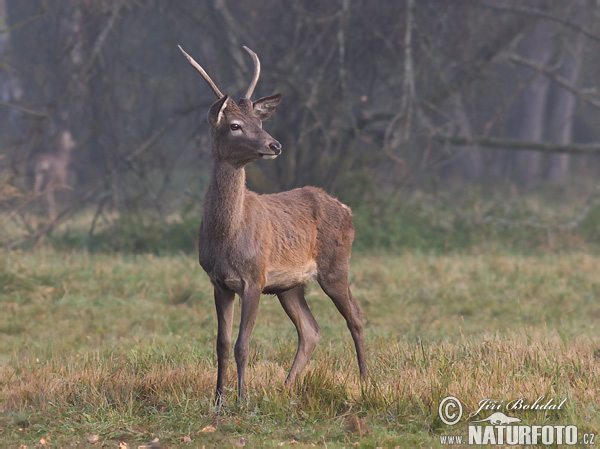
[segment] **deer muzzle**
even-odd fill
[[[282,147],[280,143],[276,141],[269,144],[268,147],[270,151],[269,153],[260,153],[262,159],[273,159],[280,155],[282,151],[281,149]]]

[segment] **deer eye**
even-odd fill
[[[232,131],[236,131],[241,129],[241,127],[240,125],[236,123],[232,123],[231,125],[230,123],[230,130]]]

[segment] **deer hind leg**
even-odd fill
[[[217,315],[218,326],[217,337],[217,350],[218,370],[216,391],[215,398],[215,402],[218,406],[221,403],[227,376],[227,368],[231,347],[231,340],[234,309],[234,293],[215,287],[214,292],[214,296]]]
[[[45,175],[45,171],[35,171],[34,180],[34,187],[33,187],[35,195],[37,196],[41,194],[44,188]],[[47,204],[47,198],[45,193],[44,196],[44,200]]]
[[[284,292],[276,294],[283,308],[295,326],[298,334],[298,346],[294,361],[285,382],[285,387],[290,387],[293,383],[297,375],[301,373],[307,364],[318,342],[321,332],[320,328],[309,308],[304,296],[304,286],[300,285]]]
[[[51,187],[45,194],[48,207],[48,216],[50,221],[54,221],[56,217],[56,206],[54,192],[53,187]]]
[[[361,308],[353,296],[348,285],[348,266],[346,263],[343,268],[329,268],[326,273],[319,273],[317,279],[323,290],[332,300],[335,306],[345,319],[352,336],[355,346],[360,374],[364,381],[366,378],[366,359],[364,345],[364,341]]]
[[[234,350],[235,358],[237,367],[238,381],[238,393],[240,398],[244,398],[245,394],[245,372],[249,354],[249,340],[257,317],[261,291],[262,289],[256,285],[251,285],[245,284],[241,300],[242,300],[241,320],[237,339]]]
[[[38,171],[35,172],[34,181],[34,192],[37,194],[41,193],[43,189],[44,177],[44,172]]]

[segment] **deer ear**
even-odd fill
[[[231,98],[227,95],[225,95],[211,106],[208,113],[208,121],[211,126],[215,128],[219,125],[224,116],[224,112],[228,105],[228,100]]]
[[[256,100],[253,104],[253,110],[254,114],[259,120],[263,121],[269,118],[279,104],[282,98],[282,94],[278,94],[266,97]]]

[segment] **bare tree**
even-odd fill
[[[593,125],[600,116],[598,81],[600,30],[596,21],[579,19],[598,16],[598,3],[583,0],[574,2],[531,0],[525,6],[518,0],[448,2],[444,0],[400,1],[337,0],[318,2],[255,0],[249,8],[237,8],[232,0],[193,1],[181,0],[161,4],[115,0],[82,1],[0,0],[0,15],[5,8],[6,19],[0,31],[0,135],[1,169],[11,170],[17,180],[37,151],[50,149],[53,127],[70,130],[79,147],[72,155],[74,202],[101,182],[98,194],[87,199],[87,204],[111,201],[123,211],[152,208],[159,218],[179,209],[187,191],[206,188],[210,172],[209,151],[197,152],[194,144],[201,126],[191,111],[209,105],[210,99],[188,72],[171,63],[174,45],[187,38],[219,74],[218,85],[240,89],[251,72],[242,60],[241,44],[259,48],[265,70],[263,85],[276,85],[287,97],[270,126],[286,149],[286,158],[271,164],[255,164],[247,169],[249,186],[264,193],[310,184],[324,187],[353,204],[359,203],[371,186],[387,193],[405,187],[429,188],[429,178],[441,183],[454,179],[471,183],[493,184],[495,174],[522,185],[545,178],[568,181],[573,169],[568,156],[540,157],[541,151],[595,153],[600,136]],[[183,119],[155,141],[152,148],[133,162],[127,157],[175,114]],[[583,171],[593,175],[599,164],[594,156],[580,156]],[[476,142],[479,148],[465,149],[463,144]],[[274,40],[263,30],[268,29],[279,36]]]
[[[525,76],[529,77],[529,81],[520,99],[517,103],[517,110],[514,119],[516,133],[514,137],[518,139],[538,142],[543,139],[546,120],[546,114],[550,81],[542,75],[528,68],[522,68]],[[523,54],[528,58],[543,66],[547,65],[552,55],[552,42],[549,23],[539,20],[530,34],[523,36]],[[516,155],[516,161],[519,179],[522,184],[529,185],[540,180],[542,155],[536,151],[525,150]]]
[[[549,119],[549,136],[551,140],[564,145],[571,143],[577,102],[577,98],[573,92],[555,84],[553,87],[554,97]],[[575,86],[577,82],[582,63],[582,58],[586,37],[581,33],[577,33],[573,40],[573,33],[560,34],[564,44],[563,60],[557,75],[571,85]],[[570,155],[566,153],[551,156],[549,160],[548,179],[558,183],[563,183],[568,179]],[[574,20],[581,24],[585,24],[586,2],[579,0],[572,3],[576,9]]]

